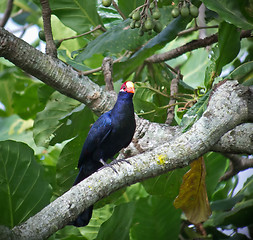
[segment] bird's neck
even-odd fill
[[[130,111],[133,111],[133,102],[132,104],[133,93],[119,92],[117,101],[113,109],[112,108],[112,112],[116,111],[118,113]]]

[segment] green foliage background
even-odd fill
[[[165,123],[170,91],[170,82],[176,76],[166,64],[179,69],[184,77],[180,82],[179,91],[184,97],[178,99],[179,107],[198,101],[192,108],[175,113],[174,125],[180,124],[186,132],[205,110],[209,93],[213,84],[225,78],[238,79],[241,84],[252,85],[253,79],[253,44],[251,39],[240,39],[240,33],[238,29],[253,30],[252,1],[222,0],[202,0],[206,7],[206,18],[208,25],[219,25],[218,29],[207,29],[208,35],[218,32],[220,40],[209,49],[202,48],[163,63],[150,64],[143,61],[155,53],[162,53],[182,45],[198,37],[196,32],[177,37],[178,33],[187,27],[191,27],[195,24],[191,17],[172,19],[171,14],[172,7],[170,0],[159,1],[158,5],[162,14],[161,21],[165,29],[159,34],[139,36],[137,30],[127,29],[130,19],[124,21],[113,7],[106,8],[101,5],[101,1],[75,0],[51,0],[50,4],[54,15],[52,19],[53,34],[55,39],[60,39],[83,33],[100,24],[108,29],[105,33],[101,31],[76,39],[63,42],[58,50],[59,58],[76,68],[83,71],[101,66],[103,58],[107,56],[117,59],[127,51],[132,51],[131,55],[114,64],[113,74],[116,89],[124,80],[133,80],[136,84],[136,93],[134,97],[135,110],[138,115],[152,121]],[[84,104],[63,95],[46,85],[26,74],[4,59],[0,58],[0,101],[3,105],[0,110],[0,224],[12,227],[23,222],[70,188],[77,173],[76,167],[83,143],[91,125],[97,118]],[[131,186],[117,192],[97,203],[90,224],[82,229],[68,226],[54,234],[50,239],[141,239],[177,239],[180,233],[191,239],[198,236],[184,220],[182,213],[173,207],[173,201],[178,193],[183,174],[189,169],[176,170]],[[218,182],[228,167],[228,161],[224,156],[217,153],[209,153],[204,156],[206,162],[207,176],[206,180],[208,196],[214,213],[204,225],[208,234],[207,239],[232,239],[217,228],[231,229],[235,232],[240,227],[253,225],[253,176],[249,177],[240,191],[234,196],[233,192],[238,182],[238,176],[224,182]],[[12,18],[19,25],[34,24],[42,28],[41,10],[38,1],[16,0],[14,4],[13,14],[23,9],[23,13]],[[118,0],[119,7],[126,16],[144,2],[139,0]],[[93,81],[102,86],[104,82],[102,73],[97,73],[89,76]],[[239,234],[235,233],[234,239],[248,239]],[[0,7],[0,13],[4,12],[7,0]],[[37,46],[40,40],[36,38],[33,45]],[[198,6],[202,2],[192,1]]]

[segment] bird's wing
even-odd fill
[[[83,146],[81,154],[79,159],[78,166],[80,169],[80,166],[84,163],[86,158],[95,151],[95,150],[106,138],[110,133],[112,129],[111,112],[112,111],[109,111],[99,117],[95,123],[92,126],[90,130]]]

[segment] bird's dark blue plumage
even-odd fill
[[[118,96],[117,101],[112,110],[105,113],[98,118],[96,122],[92,125],[82,149],[78,164],[79,173],[73,185],[75,185],[96,171],[103,166],[100,160],[106,161],[110,159],[123,148],[127,147],[131,141],[135,131],[136,123],[135,125],[134,110],[132,100],[134,89],[132,82],[125,82],[122,86]],[[84,226],[88,224],[92,214],[93,205],[78,216],[73,225],[78,226]]]

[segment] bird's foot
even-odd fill
[[[131,165],[131,164],[128,160],[124,159],[115,159],[110,163],[111,165],[115,164],[119,164],[121,162],[125,162]]]
[[[99,160],[102,165],[103,163],[103,165],[100,169],[100,170],[106,167],[110,167],[115,173],[118,173],[116,169],[113,167],[111,163],[110,164],[106,163],[103,159],[101,159]]]

